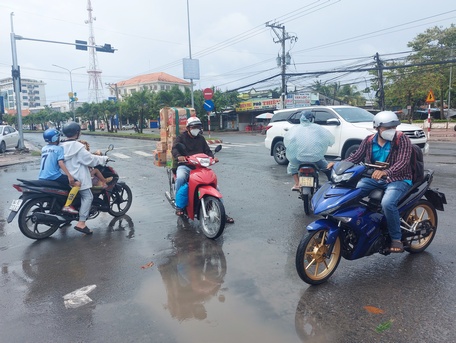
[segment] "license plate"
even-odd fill
[[[314,185],[314,177],[310,177],[300,176],[299,179],[299,183],[300,187],[313,187]]]
[[[22,199],[15,199],[17,200],[13,200],[9,209],[10,211],[14,211],[17,212],[19,210],[22,203]]]

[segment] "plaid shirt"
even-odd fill
[[[391,150],[387,158],[386,162],[389,163],[389,167],[384,170],[387,174],[387,183],[404,180],[412,180],[412,172],[410,163],[412,151],[412,144],[409,138],[403,133],[398,131],[395,136],[395,137],[391,143]],[[372,151],[373,139],[376,133],[365,138],[361,143],[359,148],[345,160],[354,163],[358,163],[363,162],[373,164],[372,157]]]

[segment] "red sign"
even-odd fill
[[[209,100],[212,99],[213,95],[213,90],[211,88],[207,88],[203,90],[203,96],[205,100]]]

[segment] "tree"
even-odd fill
[[[395,109],[404,108],[409,105],[412,107],[412,114],[416,108],[425,104],[426,97],[430,89],[434,91],[441,109],[441,115],[443,115],[444,99],[448,95],[449,87],[449,67],[447,64],[433,65],[420,65],[420,64],[432,62],[441,62],[453,58],[454,50],[456,46],[456,27],[452,24],[450,27],[445,29],[437,27],[429,28],[423,33],[416,36],[408,45],[413,51],[405,60],[400,62],[394,61],[384,62],[385,67],[393,67],[397,69],[386,69],[384,73],[384,87],[386,108]],[[378,90],[378,80],[374,80],[373,88]],[[404,65],[414,65],[406,67]],[[371,73],[376,75],[376,71]]]

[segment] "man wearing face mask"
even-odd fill
[[[390,248],[390,252],[395,253],[400,253],[404,251],[401,240],[400,215],[397,206],[399,199],[412,187],[412,172],[410,163],[412,152],[412,144],[409,138],[404,134],[397,134],[396,127],[401,123],[395,113],[390,111],[382,111],[374,116],[373,126],[378,132],[367,137],[363,140],[356,151],[345,160],[354,163],[358,163],[363,162],[371,164],[378,162],[385,162],[389,165],[384,169],[374,171],[371,178],[364,178],[359,181],[357,188],[362,188],[362,196],[366,196],[374,189],[380,188],[385,191],[381,204],[387,223],[389,232],[392,242]],[[334,163],[332,162],[328,164],[328,168],[332,167]]]
[[[172,154],[174,158],[177,158],[178,162],[185,162],[185,156],[181,155],[176,146],[178,143],[182,143],[186,148],[187,156],[202,153],[214,158],[217,163],[219,158],[215,157],[202,134],[202,123],[198,117],[191,117],[187,119],[186,127],[186,131],[176,137],[172,150]],[[176,181],[175,186],[176,190],[176,194],[181,186],[183,186],[188,180],[190,172],[190,168],[187,166],[182,164],[177,167],[176,174]],[[226,223],[234,223],[234,219],[226,215]],[[183,210],[177,208],[176,213],[178,215],[183,215]]]

